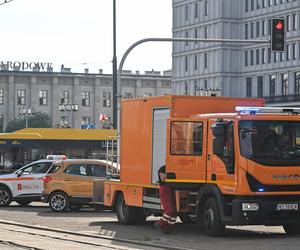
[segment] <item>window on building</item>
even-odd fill
[[[271,19],[269,19],[268,22],[268,35],[271,35]]]
[[[297,55],[296,50],[296,43],[293,43],[292,46],[292,59],[295,60],[296,58],[296,53]]]
[[[280,52],[280,61],[282,62],[283,61],[284,53],[282,52]]]
[[[246,97],[251,97],[252,95],[252,80],[249,76],[247,79],[246,77]]]
[[[194,31],[194,38],[197,39],[198,37],[198,31],[197,27]],[[195,41],[195,44],[197,44],[197,41]]]
[[[245,66],[248,66],[248,51],[246,51],[244,52]]]
[[[300,72],[296,72],[294,75],[294,93],[298,95],[300,94]]]
[[[263,97],[263,78],[262,76],[258,76],[257,79],[257,96],[259,97]]]
[[[208,38],[208,27],[204,27],[204,38]]]
[[[48,91],[46,90],[40,90],[39,93],[39,104],[40,106],[44,106],[48,105]]]
[[[250,64],[251,66],[254,65],[254,50],[251,50],[250,53]]]
[[[189,38],[189,34],[188,31],[185,31],[185,38]],[[185,46],[189,46],[187,45],[189,44],[186,40],[185,45]]]
[[[275,96],[276,92],[276,76],[277,75],[273,74],[269,76],[269,95],[271,96]]]
[[[288,74],[286,73],[282,74],[281,75],[281,87],[282,95],[288,95]]]
[[[290,52],[291,47],[290,44],[287,44],[286,47],[286,59],[287,61],[290,60],[290,54],[291,50]]]
[[[204,1],[204,15],[207,16],[208,16],[208,1]]]
[[[248,39],[248,25],[246,22],[245,27],[245,39]]]
[[[198,56],[196,55],[194,55],[194,70],[197,70],[198,68]]]
[[[256,49],[256,64],[258,65],[260,62],[260,53],[259,49]]]
[[[188,95],[189,91],[188,84],[187,82],[184,82],[184,95]]]
[[[262,54],[262,64],[265,64],[265,48],[262,48],[261,52]]]
[[[202,148],[203,142],[202,144],[203,138],[203,126],[201,122],[172,122],[171,125],[171,146],[170,151],[172,155],[198,155],[196,156],[202,155]]]
[[[265,36],[266,35],[266,31],[265,27],[266,23],[264,19],[262,22],[262,36]]]
[[[275,6],[278,5],[278,0],[274,0],[274,4]]]
[[[68,104],[69,102],[69,91],[63,91],[61,97],[61,104]]]
[[[208,55],[206,52],[204,55],[204,68],[207,68],[208,66]]]
[[[91,121],[90,116],[84,116],[82,117],[81,118],[81,124],[82,126],[91,124]]]
[[[265,8],[266,6],[266,1],[268,0],[262,0],[262,8]]]
[[[255,10],[254,9],[254,0],[251,0],[251,11]]]
[[[250,37],[253,38],[254,36],[254,23],[251,23],[250,26]]]
[[[296,30],[297,28],[297,14],[293,14],[293,30]]]
[[[90,92],[86,91],[83,91],[81,95],[82,95],[82,106],[86,107],[90,106]]]
[[[198,3],[195,3],[195,7],[194,11],[195,9],[194,16],[195,14],[195,19],[199,18],[198,17]]]
[[[111,92],[103,92],[103,107],[111,107]]]
[[[4,89],[0,89],[0,105],[3,105],[4,103]]]
[[[245,12],[248,12],[249,8],[248,10],[248,4],[249,4],[248,0],[246,0],[244,1],[245,5]]]
[[[256,8],[259,9],[260,9],[260,1],[262,0],[256,0]]]
[[[256,37],[259,37],[260,35],[260,22],[256,22]]]
[[[271,7],[272,5],[272,0],[268,0],[268,7]]]
[[[187,4],[185,7],[185,20],[187,21],[189,18],[189,9]]]
[[[290,18],[291,20],[290,15],[287,15],[286,18],[286,31],[290,31],[291,27],[290,26]]]
[[[273,55],[273,59],[275,64],[277,61],[277,52],[274,52]]]
[[[20,105],[26,105],[26,90],[17,90],[17,104]]]
[[[185,56],[185,71],[188,71],[188,58],[189,57]]]

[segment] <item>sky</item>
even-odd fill
[[[113,45],[113,0],[13,0],[13,1],[0,6],[0,61],[43,62],[53,63],[54,71],[59,71],[61,66],[71,68],[74,73],[83,73],[85,68],[89,68],[89,73],[97,73],[100,68],[109,75],[112,71]],[[135,42],[141,39],[152,37],[172,37],[172,0],[116,0],[117,12],[116,10],[117,24],[116,34],[117,42],[117,55],[118,65],[125,51]],[[162,71],[171,69],[172,59],[172,47],[170,42],[149,42],[138,46],[130,53],[125,62],[123,70],[141,71],[152,70]],[[5,0],[0,0],[1,4]]]

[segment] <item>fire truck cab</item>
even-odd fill
[[[160,213],[162,209],[159,198],[157,169],[166,163],[166,173],[168,185],[172,185],[176,191],[177,211],[182,221],[198,223],[208,235],[216,236],[222,235],[227,225],[282,225],[287,233],[300,233],[300,121],[299,108],[282,108],[264,107],[263,99],[253,99],[213,97],[169,96],[122,100],[121,114],[120,180],[105,181],[103,199],[104,205],[115,207],[119,222],[126,224],[142,224],[148,215]]]

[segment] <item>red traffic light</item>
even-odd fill
[[[283,29],[283,24],[280,20],[276,25],[276,27],[275,25],[276,29],[280,30]]]

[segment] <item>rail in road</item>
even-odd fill
[[[20,249],[52,249],[67,246],[72,247],[72,249],[82,249],[85,247],[89,249],[125,249],[123,250],[132,249],[154,249],[187,250],[187,248],[183,248],[148,242],[144,242],[114,237],[99,235],[95,235],[52,228],[48,227],[32,225],[4,220],[0,220],[0,234],[2,237],[5,235],[6,240],[2,239],[0,241],[0,246],[4,244],[8,246],[17,247]],[[53,246],[57,244],[57,247]]]

